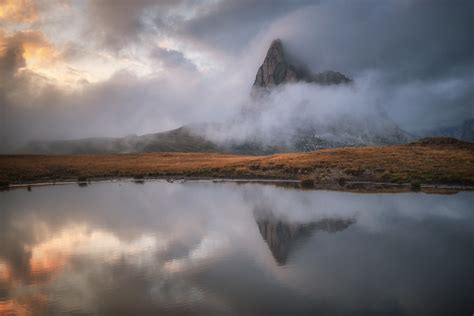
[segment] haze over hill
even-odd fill
[[[167,132],[120,138],[93,138],[63,141],[42,142],[38,141],[30,143],[20,151],[34,153],[61,153],[65,154],[90,153],[165,152],[193,152],[221,151],[254,154],[295,151],[307,151],[324,148],[405,143],[412,139],[411,135],[402,130],[386,115],[378,104],[374,104],[372,100],[365,100],[365,93],[360,93],[358,89],[365,89],[343,74],[333,70],[312,74],[304,64],[288,57],[281,40],[277,39],[271,43],[262,65],[258,68],[250,97],[236,116],[225,122],[192,124]],[[337,95],[343,96],[338,100]]]
[[[472,118],[464,121],[459,125],[456,126],[442,127],[421,131],[421,135],[428,137],[438,137],[440,136],[457,138],[462,140],[470,142],[474,142],[474,118]]]

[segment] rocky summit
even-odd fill
[[[322,85],[326,85],[350,83],[352,80],[341,73],[334,71],[326,71],[314,74],[312,73],[304,67],[292,64],[285,53],[281,39],[276,39],[271,43],[263,63],[258,69],[253,86],[254,89],[263,88],[270,88],[281,84],[301,81],[314,83]]]

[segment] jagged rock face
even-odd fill
[[[294,67],[290,65],[286,62],[281,41],[279,40],[274,40],[271,45],[268,51],[263,64],[259,67],[254,84],[257,87],[270,87],[288,82],[295,82],[300,79],[298,74]]]
[[[338,72],[332,71],[326,71],[321,73],[313,74],[304,69],[300,69],[295,66],[290,64],[284,53],[283,46],[281,40],[277,39],[272,42],[269,48],[263,64],[258,69],[253,86],[255,88],[270,88],[277,85],[288,83],[301,81],[310,82],[323,85],[339,84],[351,82],[351,79]]]
[[[332,71],[323,71],[325,72],[318,73],[313,75],[311,79],[308,81],[313,82],[322,85],[343,84],[350,83],[352,80],[347,77],[341,73],[340,72]]]

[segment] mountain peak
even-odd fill
[[[325,85],[347,83],[353,81],[339,72],[331,71],[326,71],[321,73],[313,74],[303,68],[299,68],[290,63],[284,51],[282,42],[279,38],[272,41],[272,42],[267,52],[264,62],[258,69],[253,86],[255,88],[270,88],[277,85],[298,81],[311,82],[318,84]]]
[[[281,41],[280,39],[276,39],[274,40],[273,40],[267,52],[266,59],[268,59],[276,61],[283,62],[284,60],[283,46]]]
[[[259,67],[254,84],[254,87],[270,87],[289,82],[295,82],[299,80],[297,71],[287,61],[284,54],[282,41],[279,39],[272,40],[272,42],[268,50],[263,64]]]

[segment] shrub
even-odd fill
[[[89,180],[87,178],[83,176],[79,176],[77,179],[77,182],[86,182]]]
[[[302,179],[300,183],[301,187],[306,188],[310,188],[314,187],[315,183],[314,179],[309,178],[306,178]]]
[[[364,169],[358,168],[348,168],[344,170],[345,173],[353,176],[360,176],[364,173]]]
[[[236,168],[234,172],[236,173],[234,174],[241,175],[246,175],[247,173],[247,169],[244,167],[240,167]]]
[[[390,173],[388,172],[384,172],[381,177],[381,180],[385,182],[389,181],[391,178]]]
[[[411,189],[414,191],[420,191],[421,187],[421,184],[419,182],[415,181],[411,183]]]

